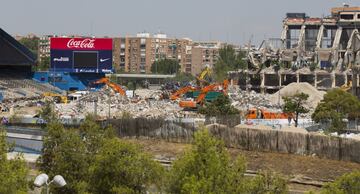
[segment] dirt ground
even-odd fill
[[[360,170],[360,163],[355,163],[324,159],[316,157],[275,153],[253,152],[237,149],[229,149],[232,157],[235,157],[242,153],[247,159],[248,170],[258,171],[259,170],[271,170],[284,175],[290,178],[297,177],[313,179],[319,181],[331,181],[344,174],[356,170]],[[143,149],[157,157],[172,159],[184,152],[184,150],[188,149],[192,146],[189,144],[172,143],[161,140],[137,139],[125,139],[128,141],[141,145]]]

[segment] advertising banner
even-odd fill
[[[108,73],[112,72],[112,39],[108,38],[50,38],[50,46],[51,52],[50,56],[51,60],[51,71],[71,72],[75,72],[82,73],[86,72],[91,73]]]

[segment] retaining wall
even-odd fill
[[[273,152],[304,155],[317,155],[318,157],[336,160],[340,160],[356,162],[360,163],[360,141],[349,139],[329,136],[311,133],[305,133],[276,130],[265,130],[244,128],[238,127],[230,128],[225,125],[208,125],[207,127],[212,134],[217,137],[223,139],[227,147],[237,148],[252,151]],[[112,120],[111,123],[120,137],[141,137],[157,139],[161,139],[172,142],[183,143],[192,143],[194,133],[199,127],[192,123],[184,123],[180,121],[175,122],[158,119],[140,119],[132,119]]]

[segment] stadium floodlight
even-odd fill
[[[56,175],[53,179],[52,181],[48,182],[49,178],[48,175],[43,173],[43,174],[38,175],[35,179],[34,184],[37,187],[41,187],[45,185],[46,187],[46,193],[49,193],[49,185],[53,183],[56,187],[62,187],[66,185],[67,184],[64,178],[60,175]]]
[[[61,187],[62,187],[66,185],[66,181],[64,179],[61,175],[56,175],[53,179],[53,180],[52,182],[56,185],[54,186]]]
[[[40,187],[44,185],[45,183],[46,185],[49,178],[48,175],[47,175],[43,173],[43,174],[38,175],[35,180],[34,183],[34,184],[36,187]]]

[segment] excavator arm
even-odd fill
[[[196,77],[196,78],[199,83],[199,85],[202,83],[208,83],[208,80],[204,79],[207,77],[210,77],[212,73],[212,72],[211,68],[207,67]]]
[[[196,88],[191,86],[187,86],[185,87],[184,87],[178,90],[170,96],[171,101],[172,100],[176,100],[177,99],[182,95],[188,92],[188,91],[192,91],[197,89]]]
[[[348,83],[341,86],[340,89],[346,92],[350,90],[352,87],[352,81],[349,81]]]
[[[179,106],[185,108],[196,108],[197,106],[197,104],[203,104],[206,96],[208,92],[217,90],[221,90],[219,89],[222,88],[222,92],[226,95],[226,91],[228,86],[228,81],[226,80],[224,80],[223,84],[214,84],[204,87],[201,91],[199,95],[196,99],[195,101],[180,101]]]
[[[127,95],[126,94],[126,93],[118,84],[111,82],[108,78],[104,77],[106,78],[102,78],[94,82],[94,84],[105,84],[110,87],[115,91],[119,93],[123,96]]]

